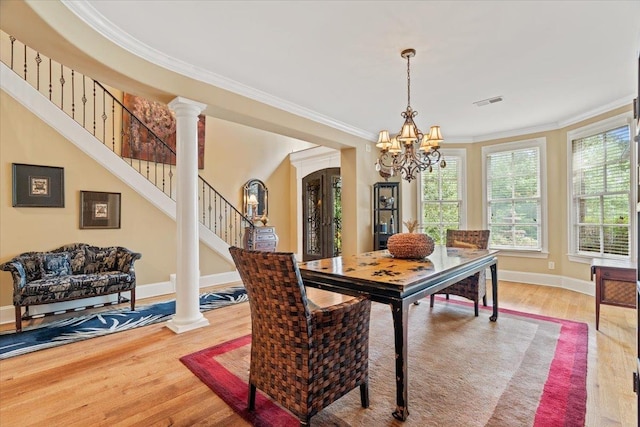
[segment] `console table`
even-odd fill
[[[596,330],[599,329],[600,304],[604,304],[632,308],[636,308],[636,288],[637,276],[635,264],[629,261],[615,260],[594,259],[591,266],[591,279],[593,279],[595,274],[596,298]]]
[[[274,226],[257,226],[253,227],[246,227],[244,235],[244,248],[252,250],[269,251],[271,252],[276,251],[278,240]]]

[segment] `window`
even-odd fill
[[[419,211],[418,216],[423,232],[433,238],[436,244],[446,244],[446,229],[460,229],[466,222],[462,201],[466,199],[464,192],[465,150],[460,149],[442,150],[446,163],[446,168],[435,167],[432,172],[425,171],[421,173],[418,183],[418,191]]]
[[[483,166],[485,186],[485,223],[491,232],[489,248],[506,250],[546,252],[546,189],[544,168],[546,156],[546,138],[539,138],[534,140],[529,140],[483,147]]]
[[[606,257],[629,257],[631,250],[630,228],[631,208],[631,159],[630,128],[627,116],[623,115],[568,133],[570,171],[571,217],[570,232],[571,238],[571,253],[575,255]]]

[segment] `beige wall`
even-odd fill
[[[295,211],[295,170],[292,170],[288,156],[292,152],[312,147],[312,144],[253,128],[210,117],[206,118],[205,169],[200,172],[203,177],[232,204],[242,212],[243,185],[250,179],[259,179],[265,183],[268,191],[268,225],[275,226],[279,241],[277,250],[296,252]]]
[[[567,221],[570,201],[567,192],[567,133],[572,130],[632,110],[631,106],[620,108],[561,129],[536,133],[466,145],[467,151],[467,188],[468,210],[468,228],[482,228],[482,147],[502,143],[545,137],[547,142],[547,185],[549,256],[543,259],[507,256],[499,256],[499,270],[558,275],[588,281],[590,280],[590,264],[571,262],[568,257],[568,225]],[[554,271],[548,268],[548,261],[552,261],[556,264]]]
[[[167,281],[176,269],[176,223],[161,212],[130,188],[103,168],[5,93],[0,90],[0,211],[0,262],[4,262],[21,252],[48,250],[71,242],[85,242],[97,245],[121,245],[142,253],[144,257],[136,263],[139,286]],[[292,150],[310,145],[298,141],[208,117],[207,122],[204,177],[233,204],[241,210],[241,187],[250,178],[261,178],[269,188],[270,211],[270,223],[276,226],[281,239],[279,249],[295,251],[295,236],[291,233],[290,169],[288,154]],[[12,208],[12,186],[11,163],[23,163],[64,167],[65,184],[65,208]],[[122,192],[121,228],[113,230],[79,230],[79,190]],[[233,270],[230,265],[206,246],[200,245],[200,268],[202,276]],[[0,272],[0,306],[11,305],[12,281],[9,273]]]

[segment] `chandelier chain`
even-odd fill
[[[411,56],[407,55],[407,106],[410,107],[410,57]]]

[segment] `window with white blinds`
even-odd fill
[[[586,136],[571,139],[572,207],[572,253],[580,255],[611,257],[629,257],[631,244],[630,239],[631,194],[631,161],[630,128],[628,124],[623,125]]]
[[[543,251],[543,214],[544,210],[543,185],[544,175],[541,171],[541,166],[544,162],[544,151],[546,140],[542,139],[490,146],[483,149],[484,157],[486,202],[486,221],[490,234],[490,248],[508,250]]]
[[[432,172],[425,171],[421,173],[418,188],[419,211],[418,216],[422,231],[432,237],[436,244],[446,244],[446,229],[460,229],[463,224],[463,216],[462,203],[464,199],[464,150],[451,150],[443,153],[447,162],[445,168],[434,168]]]

